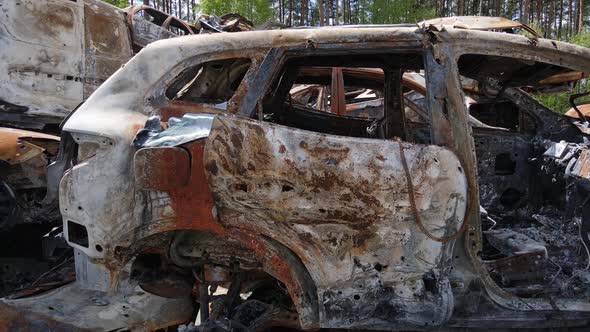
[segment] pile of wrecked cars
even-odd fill
[[[47,290],[4,298],[0,303],[0,329],[153,330],[175,326],[184,331],[264,331],[272,328],[314,330],[322,328],[401,330],[588,327],[590,320],[590,181],[590,147],[583,118],[570,118],[546,108],[527,93],[567,77],[585,77],[590,71],[590,49],[512,32],[525,27],[514,22],[492,18],[457,18],[429,21],[416,25],[313,28],[188,36],[151,43],[104,83],[64,121],[57,155],[48,172],[61,180],[54,194],[58,198],[64,238],[74,251],[75,281]]]

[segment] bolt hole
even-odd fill
[[[95,244],[95,248],[98,252],[102,252],[103,250],[102,246],[98,244],[96,246]]]
[[[360,295],[356,294],[353,296],[354,300],[360,300]]]
[[[282,192],[289,192],[293,190],[295,189],[292,186],[288,185],[282,185]]]
[[[247,184],[239,183],[241,184],[235,184],[233,185],[233,189],[239,191],[248,192],[248,188]]]

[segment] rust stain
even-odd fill
[[[186,186],[190,176],[190,157],[187,151],[181,148],[175,147],[161,147],[157,148],[148,148],[140,149],[134,156],[135,180],[139,187],[149,190],[168,190]]]
[[[36,156],[42,153],[45,149],[36,145],[24,141],[25,138],[33,138],[44,139],[59,142],[59,137],[51,135],[38,133],[29,131],[9,128],[0,128],[0,160],[6,161],[10,164],[18,164]]]
[[[190,151],[191,159],[191,167],[190,178],[186,186],[168,191],[170,198],[170,204],[175,214],[175,220],[157,225],[157,231],[180,230],[178,229],[208,231],[221,235],[226,235],[226,230],[217,220],[213,215],[214,203],[214,199],[209,189],[205,175],[205,171],[203,159],[203,151],[205,143],[204,139],[192,142],[183,146]]]
[[[71,9],[62,5],[54,5],[38,10],[36,9],[31,12],[38,19],[34,21],[45,31],[46,31],[57,35],[61,29],[71,30],[74,26],[75,15],[73,14]]]
[[[87,329],[83,329],[71,326],[71,325],[61,323],[42,315],[29,312],[23,312],[6,304],[0,303],[0,332],[21,331],[33,331],[37,330],[54,331],[90,331]]]
[[[273,275],[282,282],[286,286],[293,301],[296,306],[300,307],[302,303],[301,303],[299,294],[303,294],[303,290],[293,273],[291,269],[291,264],[287,261],[272,248],[262,241],[239,230],[235,229],[231,231],[231,235],[242,242],[253,251],[260,262],[265,262],[265,266],[269,273]]]

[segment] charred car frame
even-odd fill
[[[5,328],[52,327],[75,329],[155,329],[194,322],[198,306],[200,326],[185,329],[262,330],[270,327],[371,329],[496,328],[587,326],[590,319],[588,260],[588,232],[590,225],[588,138],[573,121],[542,106],[522,90],[558,74],[590,71],[590,50],[561,42],[504,33],[426,24],[418,28],[405,26],[303,29],[185,37],[152,43],[105,83],[65,123],[57,164],[67,169],[61,179],[59,197],[66,238],[75,251],[76,281],[40,295],[2,300],[0,320]],[[362,87],[375,92],[368,99],[382,98],[381,111],[348,117],[343,92]],[[331,84],[329,107],[312,109],[291,96],[297,84]],[[379,68],[382,77],[347,80],[341,68]],[[422,96],[408,96],[420,90],[403,83],[403,74],[424,73]],[[303,75],[318,67],[330,68],[329,75]],[[423,117],[409,116],[408,104]]]

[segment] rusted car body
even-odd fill
[[[403,26],[307,29],[184,37],[152,43],[104,84],[65,122],[57,164],[69,165],[60,182],[59,198],[66,239],[75,251],[76,281],[39,295],[3,300],[0,305],[0,324],[5,330],[29,328],[112,330],[150,330],[194,322],[196,306],[201,327],[187,326],[185,330],[216,328],[222,330],[264,330],[270,327],[420,330],[443,328],[585,327],[590,321],[588,270],[590,216],[587,136],[570,120],[542,106],[520,89],[562,73],[590,72],[590,50],[565,43],[505,33],[424,24],[420,28]],[[307,68],[374,68],[383,71],[383,79],[345,81],[341,71],[330,70],[331,91],[361,88],[377,90],[383,97],[382,115],[345,116],[341,101],[326,109],[314,109],[293,101],[290,94]],[[428,117],[407,117],[405,93],[417,92],[403,87],[403,74],[424,72],[424,91],[414,99]],[[472,118],[487,125],[474,126]],[[331,93],[342,101],[343,93]]]

